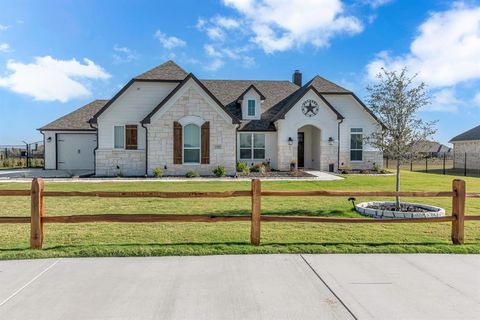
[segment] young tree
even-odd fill
[[[371,109],[385,126],[384,130],[367,137],[368,143],[382,150],[384,154],[396,160],[396,191],[400,191],[400,166],[401,162],[415,155],[420,150],[419,146],[427,140],[432,135],[436,132],[436,121],[428,122],[418,118],[417,113],[421,108],[430,104],[430,98],[427,92],[425,82],[418,83],[414,82],[416,75],[409,77],[406,67],[399,72],[393,71],[388,71],[382,68],[382,72],[377,75],[378,81],[377,83],[366,88],[369,94],[368,101]],[[398,211],[400,208],[400,199],[396,196],[396,205]]]

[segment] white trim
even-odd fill
[[[139,127],[138,123],[117,123],[119,124],[114,123],[113,126],[113,144],[112,149],[115,150],[123,150],[127,151],[138,150],[144,150],[138,148],[138,139]],[[126,149],[126,126],[129,125],[133,125],[137,126],[137,148],[135,149]],[[123,127],[124,135],[123,148],[116,148],[115,145],[115,127]]]
[[[239,132],[238,139],[238,143],[239,161],[262,161],[266,160],[266,136],[264,132]],[[255,148],[254,145],[254,136],[255,134],[259,134],[263,135],[264,139],[264,147],[262,148]],[[251,144],[251,148],[242,148],[241,145],[241,135],[244,134],[250,135]],[[264,157],[262,158],[254,158],[254,151],[255,149],[260,150],[264,150]],[[250,151],[250,158],[242,158],[241,155],[241,150],[244,149],[249,149]]]
[[[363,163],[364,161],[364,146],[365,144],[363,140],[364,134],[364,129],[363,127],[355,126],[349,126],[349,159],[351,163]],[[362,137],[362,149],[352,149],[352,135],[355,135],[361,135]],[[352,160],[351,150],[352,151],[361,151],[362,160]],[[361,132],[352,132],[352,129],[361,129]]]
[[[196,123],[190,122],[191,123],[186,123],[184,127],[182,124],[182,165],[200,165],[201,163],[201,145],[202,137],[201,126],[197,125]],[[197,148],[188,148],[186,149],[193,150],[199,150],[199,162],[185,162],[184,157],[184,153],[185,147],[184,143],[185,133],[184,131],[186,126],[188,125],[192,125],[192,124],[198,127],[199,133],[199,147]]]

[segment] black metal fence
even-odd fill
[[[401,163],[401,169],[410,171],[432,173],[448,175],[458,175],[480,177],[480,153],[475,153],[453,152],[449,152],[433,153],[416,155],[415,157],[406,157]],[[396,168],[396,159],[394,159],[384,156],[384,168],[392,170]]]
[[[42,168],[44,164],[44,148],[43,141],[38,141],[40,142],[28,143],[21,145],[0,145],[0,168]]]

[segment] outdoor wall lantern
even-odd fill
[[[288,139],[288,145],[293,145],[293,140],[290,136]]]
[[[334,141],[333,137],[329,137],[328,141],[329,145],[333,145]]]
[[[49,136],[47,139],[47,143],[48,141],[50,143],[52,140],[51,136],[50,138]]]

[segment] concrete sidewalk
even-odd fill
[[[480,319],[480,256],[468,255],[379,255],[264,255],[130,258],[100,258],[0,261],[0,319],[376,319]]]

